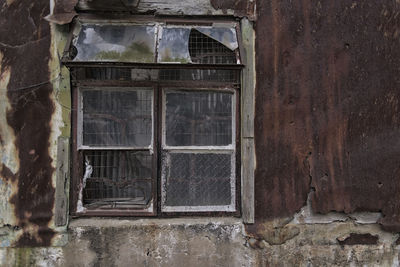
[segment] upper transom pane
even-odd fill
[[[74,45],[76,48],[76,55],[73,61],[107,61],[126,62],[153,63],[155,60],[155,26],[135,25],[115,25],[83,24],[80,32],[78,36],[74,41]]]

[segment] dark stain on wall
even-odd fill
[[[337,240],[340,245],[376,245],[379,239],[379,237],[368,233],[364,234],[355,233],[351,233],[349,236],[343,239],[339,238]]]
[[[274,218],[291,216],[306,204],[307,194],[311,194],[313,211],[324,214],[333,211],[349,213],[359,211],[381,211],[383,216],[380,222],[385,230],[400,231],[400,181],[400,115],[399,111],[400,91],[400,41],[400,4],[393,0],[373,1],[310,1],[269,0],[257,2],[256,46],[257,76],[255,131],[257,166],[255,175],[256,219],[257,223]]]
[[[1,172],[0,173],[0,177],[4,179],[6,182],[10,181],[14,182],[15,180],[15,176],[9,168],[4,164],[2,164]]]
[[[15,135],[15,145],[17,150],[19,162],[19,170],[13,177],[8,169],[3,167],[6,176],[15,180],[17,190],[9,201],[14,205],[15,214],[19,227],[24,231],[15,246],[46,246],[50,245],[54,232],[48,225],[53,216],[54,195],[55,191],[52,184],[52,175],[54,170],[51,164],[52,160],[49,154],[49,139],[51,131],[50,123],[54,108],[50,95],[52,91],[52,86],[49,80],[51,76],[57,76],[57,73],[50,73],[49,67],[51,38],[49,23],[42,18],[49,13],[49,0],[31,1],[16,0],[7,2],[1,0],[0,21],[0,52],[4,55],[1,62],[2,70],[9,69],[11,74],[7,90],[7,94],[11,108],[7,113],[7,122],[13,130]]]

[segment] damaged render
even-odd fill
[[[177,264],[211,266],[329,266],[366,265],[399,266],[400,242],[400,121],[399,117],[400,81],[400,3],[392,0],[373,1],[209,0],[166,1],[148,0],[135,1],[73,0],[37,1],[7,0],[0,3],[0,265],[93,266],[117,266],[129,262],[138,266],[173,266]],[[89,17],[106,18],[153,16],[160,20],[169,16],[186,19],[201,18],[235,19],[255,30],[255,51],[243,58],[255,64],[255,78],[246,84],[256,84],[254,100],[245,99],[242,103],[256,102],[242,114],[254,114],[254,118],[242,118],[241,123],[250,125],[254,132],[245,134],[245,144],[254,144],[244,155],[255,152],[254,173],[254,214],[248,215],[242,206],[242,218],[225,217],[137,218],[71,218],[63,247],[57,242],[61,228],[66,229],[68,220],[68,203],[76,206],[78,199],[68,200],[70,158],[69,145],[71,105],[69,74],[65,68],[60,71],[59,60],[70,24],[77,15],[84,13]],[[81,170],[82,176],[90,177],[90,169]],[[65,139],[62,147],[59,143],[59,135]],[[240,93],[243,98],[246,89],[244,85]]]

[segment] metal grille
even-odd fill
[[[194,91],[183,91],[175,91],[167,92],[165,101],[166,103],[166,121],[165,125],[166,129],[166,145],[171,146],[226,146],[232,144],[232,93],[216,92]]]
[[[113,81],[188,81],[205,81],[227,83],[239,83],[240,79],[240,70],[234,69],[141,69],[109,67],[87,67],[83,68],[74,68],[71,73],[72,80],[75,81],[94,80]]]
[[[240,74],[240,70],[224,69],[166,69],[164,70],[160,70],[159,76],[161,81],[211,81],[216,82],[235,83],[239,83]]]
[[[195,29],[192,29],[189,36],[189,52],[191,59],[193,63],[214,64],[236,64],[236,57],[235,52],[231,50],[219,42],[211,38]]]
[[[78,67],[72,69],[71,75],[73,80],[99,80],[130,81],[156,81],[158,78],[158,69],[141,69],[129,68],[107,67]]]
[[[164,162],[167,171],[164,187],[165,199],[164,206],[210,206],[231,205],[232,171],[231,164],[232,154],[202,153],[198,154],[190,153],[172,153],[165,155]]]
[[[151,145],[152,129],[152,90],[144,89],[127,90],[127,89],[87,89],[82,91],[83,103],[83,124],[83,145],[94,147],[116,146],[120,147],[124,146],[145,147]]]
[[[139,151],[112,151],[85,151],[84,154],[86,170],[84,177],[83,201],[86,208],[138,208],[142,209],[148,206],[152,197],[152,157],[149,152]]]

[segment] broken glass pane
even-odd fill
[[[166,155],[167,159],[164,163],[164,168],[167,168],[166,177],[163,185],[164,189],[165,198],[164,206],[209,206],[230,205],[232,196],[231,174],[232,170],[231,165],[232,154],[222,154],[206,153],[202,154],[186,153],[170,153]]]
[[[192,63],[213,64],[236,64],[236,53],[225,46],[221,43],[211,38],[195,29],[192,29],[190,33],[189,40],[189,52],[191,59]]]
[[[94,208],[100,206],[103,208],[115,208],[122,207],[126,208],[131,207],[148,205],[152,197],[152,157],[149,152],[139,151],[84,151],[85,160],[92,168],[91,176],[86,179],[85,187],[83,190],[83,199],[85,206]]]
[[[232,51],[238,48],[238,44],[237,39],[236,32],[235,28],[231,27],[196,27],[195,29],[213,39],[221,43]]]
[[[83,114],[83,139],[83,146],[94,146],[105,147],[114,146],[121,147],[125,146],[136,147],[147,147],[151,144],[152,132],[152,90],[140,89],[133,90],[121,89],[105,89],[101,90],[95,89],[82,90],[83,106],[82,110]]]
[[[74,40],[74,44],[77,50],[77,54],[73,61],[107,61],[130,62],[150,63],[155,61],[155,26],[119,25],[94,25],[84,24],[82,27],[77,39]]]
[[[175,91],[166,93],[166,120],[165,124],[166,130],[166,146],[224,146],[232,144],[232,100],[233,94],[224,92],[198,91]]]
[[[190,28],[172,28],[166,27],[162,29],[161,38],[159,43],[158,54],[158,62],[169,63],[191,63],[188,46],[190,30]]]

